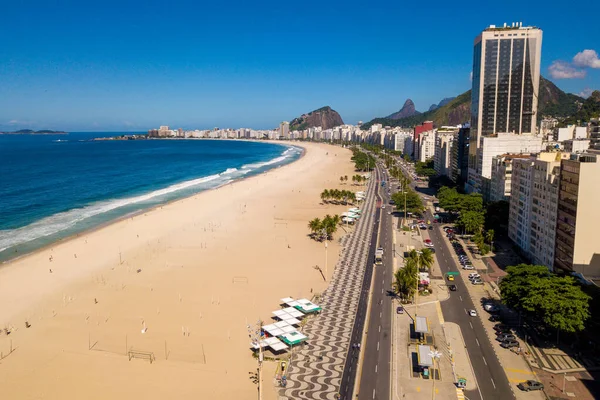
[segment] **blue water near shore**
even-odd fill
[[[0,135],[0,262],[17,257],[64,238],[129,214],[228,183],[290,162],[300,157],[303,150],[297,147],[244,141],[191,139],[182,140],[96,141],[90,139],[117,135],[112,133],[71,133],[67,135]]]

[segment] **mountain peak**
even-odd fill
[[[325,130],[344,124],[343,120],[339,114],[329,106],[325,106],[293,119],[290,123],[290,130],[304,130],[311,127],[320,127]]]
[[[398,112],[394,113],[387,117],[394,120],[408,117],[420,114],[420,112],[416,111],[414,103],[411,99],[407,99],[404,104],[403,106]]]

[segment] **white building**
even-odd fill
[[[534,264],[546,266],[552,270],[554,262],[554,255],[560,168],[561,160],[568,159],[570,153],[552,152],[543,152],[529,158],[513,159],[513,166],[509,220],[509,237],[524,253]]]
[[[492,163],[493,157],[503,154],[511,153],[514,154],[524,154],[537,153],[541,151],[543,147],[541,137],[532,135],[505,133],[498,133],[497,135],[481,137],[481,143],[477,151],[476,164],[475,168],[472,168],[471,159],[469,159],[469,164],[468,191],[482,193],[485,200],[489,200]]]
[[[290,138],[289,131],[289,122],[285,121],[284,121],[280,124],[279,131],[279,136],[285,139],[289,139]]]
[[[452,158],[451,156],[453,143],[457,132],[451,131],[444,131],[438,130],[435,134],[434,163],[434,169],[438,175],[444,175],[450,177],[451,173],[450,172],[452,165]]]
[[[514,154],[502,154],[492,158],[492,169],[490,183],[490,192],[489,201],[508,201],[511,195],[512,171],[513,159],[518,158],[530,159],[530,155]]]
[[[565,152],[574,153],[581,153],[585,152],[589,149],[590,145],[590,139],[570,139],[564,141],[563,144]]]
[[[425,162],[426,161],[433,158],[435,155],[435,131],[427,131],[422,133],[419,137],[417,145],[418,147],[418,157],[417,161]]]

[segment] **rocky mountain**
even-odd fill
[[[555,117],[566,123],[572,123],[574,119],[585,120],[586,115],[593,116],[598,103],[588,98],[587,100],[573,94],[565,93],[550,81],[541,76],[539,94],[538,121],[547,116]],[[439,107],[420,114],[398,119],[386,118],[377,118],[364,124],[362,129],[368,129],[371,125],[378,123],[384,126],[394,126],[411,127],[428,120],[433,120],[436,126],[461,124],[470,121],[470,114],[471,90],[451,99]],[[600,91],[595,91],[590,97],[600,98]],[[447,99],[443,99],[440,104],[444,103]]]
[[[313,111],[307,114],[304,114],[290,122],[290,131],[299,130],[304,130],[311,127],[322,127],[322,129],[329,129],[338,126],[343,125],[344,123],[340,115],[328,106],[326,106]]]
[[[432,104],[429,109],[428,111],[432,111],[436,109],[440,108],[447,104],[455,98],[456,97],[448,97],[450,98],[445,98],[441,100],[438,104]]]
[[[416,111],[414,103],[411,99],[407,99],[404,104],[402,108],[399,111],[392,114],[385,118],[393,119],[391,120],[396,120],[409,117],[416,115],[421,114],[420,112]]]

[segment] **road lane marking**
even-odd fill
[[[377,345],[377,350],[378,352],[380,347],[380,343],[378,340]]]
[[[485,357],[482,357],[483,360],[485,365],[487,366],[488,365],[486,360]]]
[[[460,300],[463,301],[462,296],[459,296]]]
[[[382,318],[382,312],[380,312],[380,318]]]
[[[376,365],[375,368],[375,373],[379,372],[378,371],[378,365]]]
[[[381,331],[381,327],[380,325],[378,329],[379,331],[380,333]]]
[[[480,344],[477,338],[476,339],[477,344],[480,348]]]
[[[495,389],[496,389],[496,386],[494,380],[491,378],[490,378]]]
[[[471,322],[469,322],[471,329],[473,329],[473,326]]]
[[[375,389],[373,389],[373,394],[372,398],[375,399]]]

